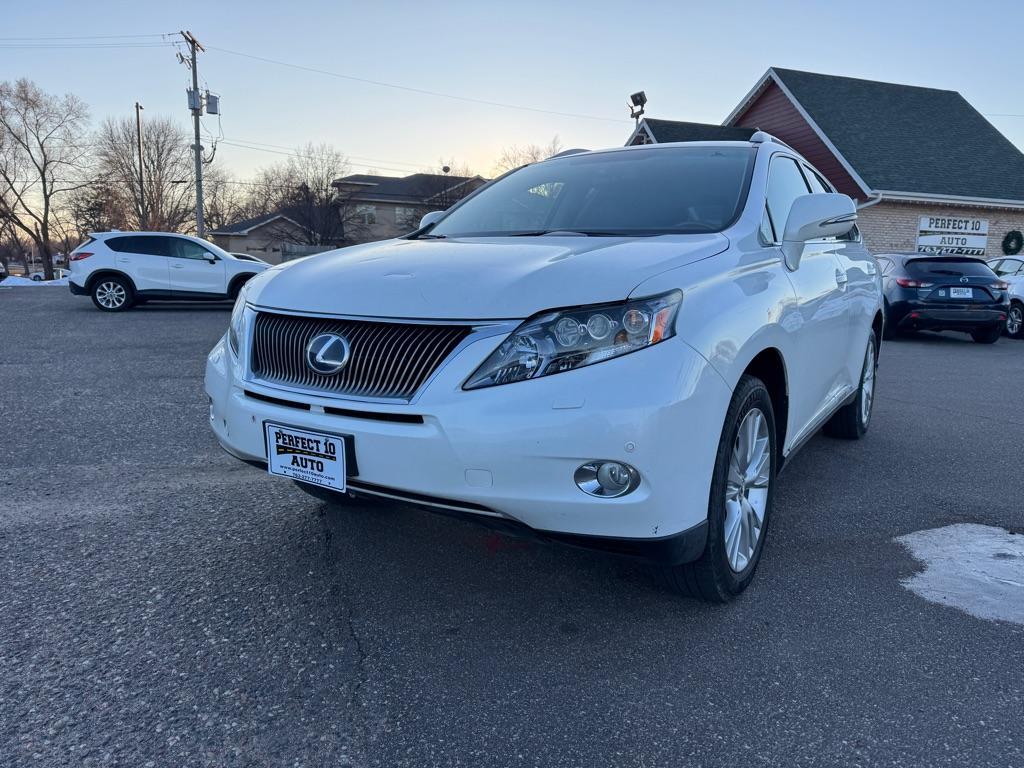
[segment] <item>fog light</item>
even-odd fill
[[[575,483],[584,492],[595,497],[614,498],[628,494],[638,487],[640,480],[639,472],[630,465],[615,461],[602,461],[590,461],[580,466],[574,474]]]

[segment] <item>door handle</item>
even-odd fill
[[[179,264],[173,264],[172,263],[171,268],[176,269],[183,269],[185,265]]]
[[[835,277],[837,285],[841,286],[845,285],[848,281],[848,277],[846,273],[838,268],[835,271]]]

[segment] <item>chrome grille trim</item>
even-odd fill
[[[475,331],[473,324],[436,322],[430,323],[301,315],[257,309],[251,327],[249,354],[251,380],[274,386],[328,396],[340,396],[355,399],[409,402],[451,354]],[[305,363],[305,349],[312,337],[325,332],[339,333],[347,339],[351,348],[351,361],[339,373],[327,376],[312,371]]]

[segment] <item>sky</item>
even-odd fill
[[[395,175],[431,169],[448,159],[488,176],[504,146],[547,143],[557,134],[563,147],[595,148],[622,145],[633,129],[626,104],[630,92],[646,90],[649,117],[719,123],[771,65],[959,91],[1018,147],[1024,148],[1024,57],[1016,50],[1024,23],[1024,3],[1018,0],[817,2],[790,0],[763,2],[533,2],[276,1],[73,2],[0,0],[0,79],[30,78],[48,92],[73,92],[89,104],[93,118],[132,116],[136,100],[145,105],[144,117],[167,114],[191,129],[185,93],[190,74],[176,59],[178,30],[189,29],[207,49],[198,60],[202,84],[221,96],[222,116],[204,116],[204,135],[223,136],[216,158],[240,178],[309,142],[332,144],[350,158],[352,172]]]

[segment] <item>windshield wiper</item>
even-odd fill
[[[443,235],[437,235],[428,233],[424,234],[412,236],[408,239],[446,239],[447,236]]]

